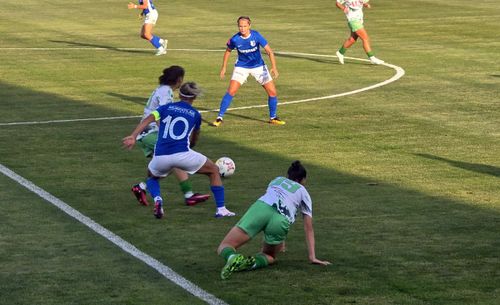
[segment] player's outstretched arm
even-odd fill
[[[347,14],[348,10],[348,7],[341,4],[342,3],[336,2],[336,6],[345,13]]]
[[[315,242],[314,231],[312,222],[312,218],[308,215],[304,215],[303,217],[304,225],[305,236],[308,249],[308,257],[311,263],[314,264],[325,265],[329,265],[332,264],[328,261],[323,261],[316,258],[315,251]]]
[[[150,115],[140,122],[134,130],[131,135],[128,136],[122,139],[123,147],[130,150],[135,145],[136,139],[140,132],[142,132],[151,122],[155,121],[155,117],[152,113]]]

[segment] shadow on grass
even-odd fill
[[[311,56],[296,54],[289,54],[277,52],[275,54],[276,57],[290,58],[297,59],[302,59],[311,61],[321,63],[333,64],[340,65],[337,58],[336,57],[328,58],[320,58],[315,56]],[[353,60],[349,60],[347,57],[346,61],[350,64],[359,65],[367,65],[370,63]]]
[[[144,106],[145,106],[148,100],[148,98],[147,97],[131,96],[118,93],[110,92],[105,93],[109,96],[115,97],[123,100],[127,101]]]
[[[92,48],[100,48],[119,52],[132,53],[151,53],[155,50],[154,49],[148,50],[132,50],[104,45],[96,44],[92,43],[78,42],[72,41],[50,40],[48,41],[51,42],[58,43],[62,44],[65,44],[69,46],[87,47]]]
[[[317,257],[333,261],[333,266],[325,268],[309,264],[300,219],[292,228],[287,241],[288,251],[280,256],[277,265],[260,271],[235,274],[231,281],[221,282],[218,276],[223,262],[215,253],[215,248],[228,230],[239,219],[213,219],[213,201],[194,207],[185,207],[175,179],[169,178],[162,182],[162,192],[169,192],[166,219],[159,221],[153,218],[151,210],[139,207],[130,193],[130,185],[144,174],[147,162],[139,151],[127,152],[120,148],[120,139],[131,131],[136,124],[136,119],[120,121],[79,122],[2,128],[0,143],[11,143],[13,139],[23,139],[12,145],[0,145],[0,162],[67,203],[197,284],[231,304],[259,303],[267,287],[280,287],[279,299],[266,299],[266,304],[302,305],[306,296],[308,304],[332,304],[332,299],[337,299],[336,304],[365,303],[368,298],[371,304],[434,304],[458,304],[489,303],[498,289],[500,242],[498,238],[500,219],[498,212],[469,203],[431,195],[381,181],[373,186],[373,180],[339,171],[325,165],[311,165],[306,158],[302,159],[308,170],[308,189],[313,198]],[[268,142],[283,146],[279,155],[241,145],[236,133],[229,142],[206,129],[196,149],[209,157],[228,155],[237,163],[237,173],[224,181],[228,207],[240,215],[262,194],[270,180],[279,175],[283,175],[294,158],[298,150],[313,151],[297,129],[258,128],[254,134],[246,133],[245,137],[255,137],[254,143]],[[65,303],[80,300],[83,294],[93,295],[101,290],[89,288],[75,297],[46,292],[45,282],[77,284],[89,279],[88,274],[101,274],[105,278],[107,270],[95,270],[96,263],[85,265],[66,275],[64,267],[52,265],[54,256],[63,255],[65,262],[72,261],[72,245],[57,243],[25,255],[38,258],[37,263],[51,269],[51,273],[44,273],[44,280],[29,284],[48,303]],[[38,96],[48,104],[37,110],[40,118],[45,113],[82,114],[81,102],[0,83],[0,96],[11,104],[0,103],[1,114],[8,116],[15,112],[8,106],[19,104],[29,108],[33,102],[23,97]],[[35,244],[46,235],[37,231],[39,222],[49,223],[57,220],[58,210],[39,220],[28,207],[4,211],[6,205],[0,205],[0,214],[9,219],[31,219],[22,235],[23,242]],[[485,167],[423,154],[421,156],[498,177],[498,168]],[[106,291],[114,291],[125,300],[133,295],[118,283],[106,282]],[[195,176],[192,181],[197,191],[205,192],[208,188],[206,176]],[[11,282],[23,287],[23,278],[17,270],[2,273]],[[9,297],[21,304],[25,294],[16,292],[12,284]],[[93,106],[94,112],[117,116],[124,114]],[[251,244],[241,252],[251,254],[259,250],[258,245]],[[16,255],[9,255],[12,265],[22,266],[25,261],[16,261]],[[6,253],[17,253],[16,244],[7,244]],[[116,264],[140,264],[132,259],[123,259]],[[78,234],[72,231],[72,222],[60,234]],[[155,273],[149,277],[151,281],[164,280]],[[27,231],[40,235],[31,241]],[[158,290],[159,294],[168,299],[168,291]],[[84,237],[78,243],[92,243]],[[281,141],[291,134],[286,145]],[[6,222],[1,221],[0,232]],[[336,140],[325,137],[325,142]]]
[[[118,93],[108,92],[107,95],[135,103],[140,105],[145,106],[147,99],[143,97],[131,96]],[[241,114],[237,114],[233,112],[227,112],[224,117],[233,117],[252,121],[256,121],[265,123],[269,122],[266,120],[255,118],[250,116],[246,116]],[[217,114],[218,110],[203,107],[199,107],[195,102],[194,106],[201,111],[205,111],[208,113],[212,113]],[[212,126],[212,119],[205,119],[205,112],[202,115],[202,121],[211,126]]]
[[[475,163],[471,163],[460,161],[453,160],[433,155],[420,153],[415,155],[425,158],[439,161],[444,162],[452,166],[470,171],[479,173],[489,175],[496,177],[500,177],[500,168],[495,166],[488,165]]]
[[[238,118],[246,120],[266,123],[269,121],[261,119],[232,112],[226,112],[224,115],[224,120],[227,120],[228,117]],[[207,111],[207,113],[211,113],[215,114],[214,118],[213,119],[208,121],[204,119],[202,120],[207,123],[208,123],[208,125],[212,126],[212,123],[215,119],[218,113],[218,110],[211,109],[202,107],[197,107],[199,106],[194,105],[198,110],[203,111]],[[205,116],[206,113],[203,113],[202,116]]]

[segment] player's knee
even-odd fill
[[[275,97],[277,96],[277,92],[276,88],[266,88],[267,93],[269,97]]]

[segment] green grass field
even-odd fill
[[[147,162],[137,148],[131,152],[121,149],[121,139],[132,131],[139,118],[16,125],[6,123],[130,116],[139,116],[164,67],[175,64],[186,67],[186,80],[196,80],[204,89],[204,95],[196,104],[200,110],[217,109],[229,82],[218,78],[225,41],[238,30],[234,22],[239,15],[251,15],[254,28],[262,33],[276,52],[280,77],[276,82],[281,103],[337,94],[379,83],[394,76],[395,70],[352,59],[340,66],[336,58],[278,53],[287,52],[333,55],[348,34],[343,14],[335,8],[334,1],[161,1],[155,1],[161,15],[154,32],[169,39],[169,54],[155,58],[153,48],[138,36],[141,24],[134,12],[126,9],[127,1],[45,1],[25,0],[0,10],[0,163],[29,180],[228,304],[283,304],[292,305],[349,304],[417,305],[426,304],[497,304],[500,293],[500,71],[500,3],[496,0],[403,1],[373,0],[371,10],[365,10],[365,22],[377,57],[406,70],[406,76],[388,85],[354,95],[279,107],[279,114],[288,124],[280,127],[267,124],[267,107],[229,111],[222,129],[203,125],[198,150],[213,159],[226,155],[236,161],[237,174],[225,180],[227,207],[241,215],[264,191],[271,178],[284,174],[292,160],[301,159],[308,169],[308,189],[313,199],[317,257],[334,263],[328,267],[309,265],[300,216],[287,238],[287,250],[271,268],[236,274],[228,281],[218,279],[223,260],[214,253],[220,241],[238,219],[214,219],[214,200],[194,207],[184,207],[177,182],[171,177],[161,183],[167,199],[166,216],[161,222],[153,217],[151,208],[139,207],[129,190],[131,185],[144,177]],[[0,175],[0,304],[201,304],[205,303],[6,176]],[[236,96],[231,107],[266,105],[265,92],[251,79]],[[207,178],[195,175],[192,180],[196,191],[209,192]],[[247,256],[259,251],[260,237],[241,249]],[[365,59],[360,42],[348,51],[347,56]],[[204,119],[209,122],[216,118],[215,112],[204,112]]]

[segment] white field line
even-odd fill
[[[282,102],[278,103],[278,105],[287,105],[310,102],[328,99],[332,99],[359,93],[381,87],[396,81],[402,77],[405,73],[404,69],[398,66],[387,63],[383,63],[382,65],[393,69],[397,72],[392,77],[379,83],[351,91],[325,96],[292,101]],[[69,122],[90,121],[110,120],[121,119],[138,118],[142,117],[138,115],[136,116],[128,116],[106,117],[91,118],[73,119],[57,120],[22,122],[0,123],[0,126],[23,125],[48,124],[55,123],[65,123]],[[0,50],[107,50],[111,49],[126,50],[145,50],[147,49],[135,48],[95,48],[84,47],[80,48],[0,48]],[[337,57],[334,55],[326,55],[310,53],[290,52],[274,52],[277,54],[333,58]],[[224,50],[204,49],[169,49],[169,51],[203,52],[220,52]],[[268,104],[259,104],[261,105],[256,105],[228,108],[228,111],[243,110],[248,109],[268,107]],[[359,61],[369,62],[370,60],[350,57],[344,57],[348,59]],[[211,110],[201,110],[200,113],[214,112],[218,112],[218,108]]]
[[[196,285],[180,275],[170,268],[149,255],[141,251],[131,244],[112,232],[105,228],[59,199],[37,186],[30,181],[22,177],[0,163],[0,172],[61,210],[67,214],[88,227],[95,232],[108,240],[123,250],[146,264],[154,269],[166,278],[193,295],[209,304],[218,305],[227,305],[227,303],[202,289]]]

